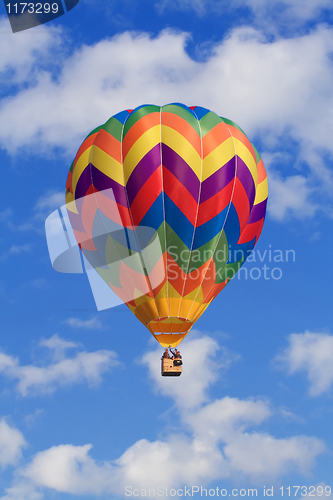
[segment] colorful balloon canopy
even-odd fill
[[[163,346],[177,346],[212,301],[234,276],[251,252],[258,240],[264,223],[268,193],[266,172],[259,154],[241,129],[233,122],[199,106],[189,107],[182,104],[169,104],[164,106],[146,105],[119,113],[89,134],[80,147],[69,172],[66,187],[66,200],[69,216],[75,236],[86,258],[105,281]]]

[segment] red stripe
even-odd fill
[[[134,226],[139,225],[142,219],[155,201],[162,191],[161,173],[160,168],[157,168],[154,173],[150,176],[134,199],[131,205],[131,210],[133,221]]]
[[[246,243],[252,240],[256,237],[256,239],[258,239],[261,233],[264,221],[263,217],[261,220],[251,224],[248,224],[241,235],[239,239],[238,244]]]
[[[200,203],[198,218],[197,223],[197,227],[200,226],[210,220],[217,215],[223,210],[227,207],[230,202],[234,183],[234,178],[222,190],[217,193],[212,197],[201,204]]]
[[[92,239],[87,234],[73,229],[74,234],[77,242],[81,249],[83,248],[92,251],[97,251],[97,250]]]
[[[246,192],[240,180],[236,176],[235,183],[235,187],[234,192],[232,197],[232,201],[235,207],[238,217],[240,225],[240,233],[241,235],[248,221],[250,212],[250,207],[248,197]]]
[[[119,204],[114,200],[110,199],[101,192],[97,191],[95,187],[95,197],[98,207],[105,216],[116,223],[124,227],[130,227],[133,225],[130,216],[129,209]]]
[[[163,187],[166,194],[175,204],[182,212],[185,216],[190,221],[193,226],[195,226],[196,219],[198,206],[197,202],[182,183],[166,168],[163,168]]]

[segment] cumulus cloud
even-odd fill
[[[26,446],[26,442],[22,434],[19,430],[14,427],[12,427],[7,423],[5,419],[0,419],[0,466],[3,468],[9,465],[16,465],[20,459],[22,454],[22,448]]]
[[[270,194],[269,205],[268,210],[271,216],[277,220],[282,221],[289,218],[290,215],[299,218],[313,217],[319,206],[311,201],[312,195],[312,190],[309,184],[309,180],[301,175],[290,176],[284,179],[282,176],[277,173],[270,172],[269,178]]]
[[[67,349],[77,347],[78,344],[62,340],[59,336],[55,335],[49,339],[41,341],[41,345],[53,350],[53,356],[55,361],[45,366],[27,365],[20,365],[18,359],[4,353],[0,353],[0,372],[4,377],[17,381],[16,390],[23,396],[27,396],[32,394],[51,393],[60,386],[66,386],[78,383],[86,382],[91,386],[96,385],[100,383],[102,374],[118,364],[114,351],[102,350],[91,352],[81,351],[71,358],[65,357],[65,352]]]
[[[305,333],[289,335],[288,339],[289,345],[282,353],[275,358],[275,364],[286,371],[290,375],[299,372],[306,372],[310,384],[309,391],[310,395],[317,396],[330,390],[333,385],[333,336],[327,333],[318,333],[307,331]]]
[[[52,351],[53,357],[55,359],[64,359],[66,350],[78,347],[79,344],[71,341],[67,341],[61,338],[60,338],[58,334],[54,334],[54,335],[47,339],[43,338],[40,340],[39,345],[46,347]]]
[[[44,215],[49,213],[65,204],[65,195],[64,191],[58,192],[52,191],[48,191],[47,193],[38,199],[35,205],[36,216],[43,216],[45,219]]]
[[[311,216],[315,208],[309,200],[313,184],[317,181],[323,190],[333,187],[332,174],[324,161],[325,155],[333,155],[333,148],[330,133],[332,122],[333,99],[331,89],[333,85],[331,54],[333,47],[333,30],[322,26],[309,33],[286,39],[276,38],[269,42],[261,32],[249,27],[237,28],[213,48],[211,55],[203,62],[193,61],[186,51],[188,34],[165,30],[153,38],[146,33],[125,33],[99,42],[92,46],[82,46],[62,60],[56,79],[52,77],[53,65],[40,71],[39,78],[31,78],[29,71],[23,79],[26,85],[3,100],[1,107],[0,144],[12,154],[21,148],[31,148],[46,156],[52,148],[61,148],[68,156],[68,161],[73,157],[85,134],[117,112],[147,102],[161,104],[174,101],[205,106],[239,123],[251,139],[260,136],[263,149],[279,151],[286,134],[299,144],[298,167],[303,164],[304,171],[291,172],[294,164],[290,164],[290,176],[287,180],[276,177],[270,186],[270,194],[276,197],[282,194],[286,199],[278,209],[273,204],[272,215],[280,219],[286,205],[287,213]],[[50,208],[48,202],[59,204],[60,194],[56,194],[39,202],[40,208]],[[296,201],[290,200],[290,193],[297,191]],[[14,57],[13,71],[18,64]]]
[[[178,411],[180,418],[180,427],[167,434],[165,438],[152,441],[142,439],[134,443],[117,460],[101,462],[94,458],[91,444],[78,445],[66,444],[55,446],[35,454],[27,464],[17,471],[18,482],[8,490],[4,499],[16,500],[13,491],[27,490],[30,484],[30,493],[18,498],[33,498],[32,494],[45,490],[80,495],[102,495],[106,497],[124,496],[126,486],[145,489],[160,487],[179,488],[185,485],[201,484],[206,485],[221,479],[235,480],[240,478],[259,487],[263,480],[274,480],[293,471],[302,474],[307,474],[313,468],[316,457],[325,451],[324,442],[313,437],[297,436],[277,438],[259,429],[264,422],[266,427],[274,411],[269,402],[261,398],[240,399],[227,396],[220,399],[210,400],[207,392],[210,385],[216,381],[216,372],[231,364],[231,357],[224,353],[213,339],[206,336],[184,342],[183,352],[187,368],[177,382],[186,381],[181,388],[171,387],[169,379],[154,375],[160,371],[149,361],[157,356],[155,350],[142,357],[142,363],[147,366],[154,386],[159,392],[173,399],[175,404],[174,411]],[[186,391],[195,393],[196,403],[186,395]],[[215,362],[222,352],[222,362]],[[191,355],[196,358],[191,362]],[[199,350],[200,356],[195,356]]]
[[[143,356],[142,362],[148,367],[149,373],[157,393],[172,397],[176,402],[178,407],[190,409],[199,406],[208,399],[207,389],[219,376],[219,369],[227,370],[232,362],[236,361],[240,357],[224,349],[220,348],[216,341],[209,337],[201,337],[195,338],[189,342],[182,344],[182,354],[186,360],[186,369],[180,378],[161,378],[160,373],[160,360],[159,349],[153,352],[149,352]],[[219,352],[219,362],[217,362],[216,356]],[[192,330],[192,335],[198,333]],[[193,382],[194,378],[196,381],[195,385]]]
[[[43,63],[45,64],[49,56],[50,51],[54,51],[54,62],[56,59],[56,50],[61,44],[61,30],[58,28],[52,30],[44,26],[34,28],[33,36],[22,33],[13,34],[9,26],[8,18],[2,17],[0,20],[1,42],[0,61],[0,75],[1,81],[4,86],[19,84],[20,86],[25,79],[33,80],[37,77],[36,70],[42,67]]]

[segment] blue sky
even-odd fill
[[[255,488],[263,499],[263,488],[274,488],[274,498],[289,486],[315,487],[316,498],[324,487],[333,487],[332,385],[333,381],[332,268],[330,253],[332,243],[333,11],[331,0],[237,0],[233,2],[206,0],[121,1],[82,0],[66,15],[46,25],[12,35],[4,6],[0,5],[0,158],[2,175],[0,257],[1,336],[0,341],[0,436],[1,500],[125,498],[138,489],[140,495],[163,486],[161,498],[177,497],[193,486],[228,491]],[[263,233],[242,277],[234,279],[197,322],[195,330],[183,341],[184,372],[178,380],[162,379],[159,366],[162,349],[124,305],[98,313],[86,275],[55,273],[50,263],[44,229],[45,218],[64,203],[64,191],[68,168],[85,134],[119,111],[145,103],[164,104],[170,102],[205,106],[239,124],[263,156],[269,179],[269,206]],[[265,280],[263,265],[269,267]]]

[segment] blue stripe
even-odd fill
[[[190,221],[186,217],[182,212],[166,194],[165,195],[164,203],[165,207],[165,219],[168,224],[184,243],[190,249],[192,241],[194,228]]]
[[[229,254],[228,263],[233,263],[238,262],[243,256],[244,258],[244,263],[250,255],[254,247],[256,238],[254,238],[254,239],[248,242],[241,244],[239,244],[233,247],[229,247]]]
[[[193,250],[200,248],[202,246],[211,240],[221,231],[226,217],[228,212],[228,206],[223,211],[218,214],[213,218],[202,225],[196,228],[194,240],[193,245]]]
[[[155,229],[156,232],[164,220],[163,207],[163,197],[162,199],[163,194],[161,193],[157,198],[145,215],[138,226],[144,226]]]
[[[130,113],[127,111],[125,110],[113,116],[113,118],[115,118],[122,124],[124,124],[126,120]]]
[[[211,111],[207,109],[199,106],[198,106],[194,108],[194,112],[198,119],[199,120],[201,120],[204,116],[210,112]]]

